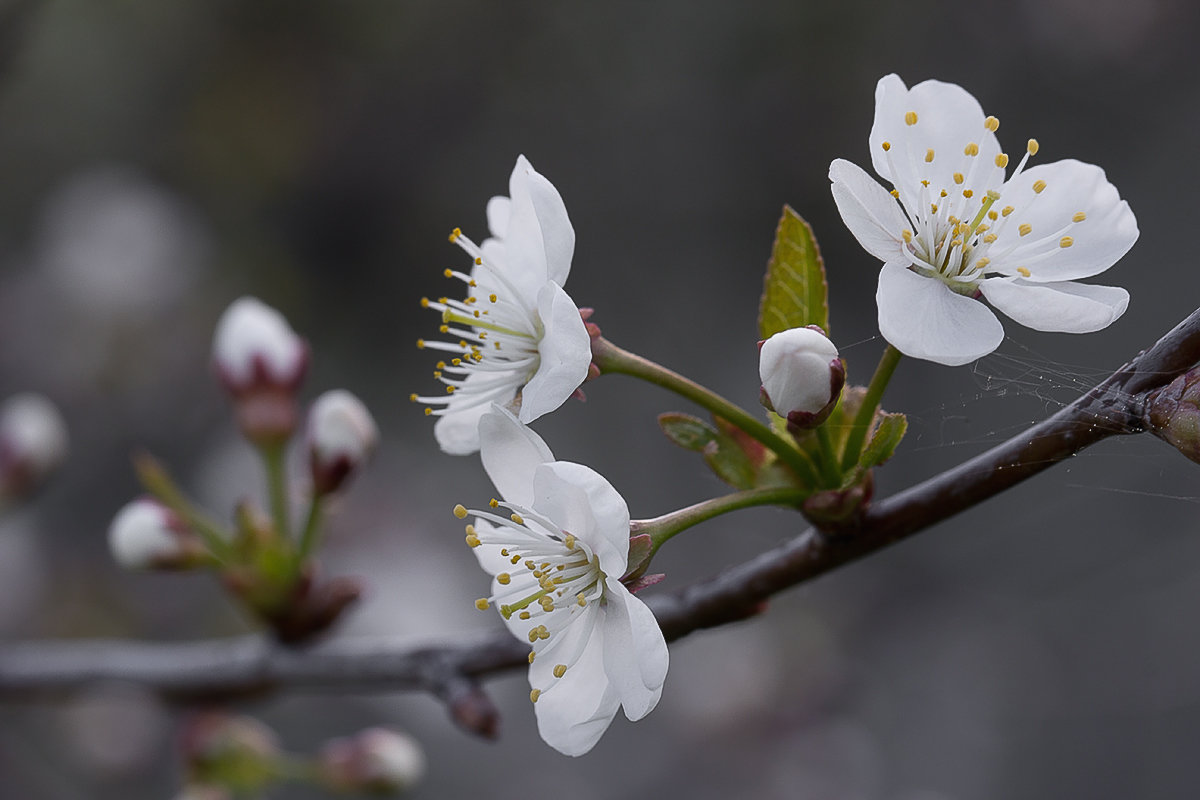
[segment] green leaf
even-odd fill
[[[757,483],[757,470],[746,454],[733,439],[721,436],[707,444],[703,451],[705,460],[717,476],[737,489],[752,489]]]
[[[764,282],[764,292],[760,303],[759,322],[759,334],[765,339],[783,330],[817,324],[829,335],[827,286],[822,259],[811,226],[786,204],[778,227]]]
[[[674,443],[686,449],[697,452],[704,452],[706,446],[719,437],[719,432],[712,426],[703,420],[684,413],[671,412],[662,414],[658,417],[658,423],[664,434]]]
[[[860,466],[865,469],[885,463],[892,455],[905,434],[907,429],[907,421],[905,415],[901,413],[881,413],[877,416],[877,426],[859,461]]]

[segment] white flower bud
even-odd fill
[[[411,787],[424,776],[425,756],[419,744],[410,736],[384,728],[377,727],[365,730],[352,737],[334,740],[324,747],[319,757],[319,769],[324,781],[329,787],[339,791],[380,793],[400,791]]]
[[[109,547],[114,559],[121,566],[128,569],[166,568],[185,566],[197,549],[191,538],[171,511],[153,499],[140,498],[125,505],[114,518],[108,530]]]
[[[838,398],[845,379],[845,371],[835,346],[823,333],[812,327],[788,329],[772,336],[761,344],[759,369],[763,391],[773,410],[790,421],[794,415],[801,421],[802,427],[811,427],[822,422]]]
[[[307,366],[307,348],[280,313],[252,297],[243,297],[233,302],[218,321],[213,339],[213,359],[221,378],[235,395],[265,386],[294,389],[299,385]]]
[[[314,488],[318,494],[326,494],[337,490],[351,473],[358,469],[372,453],[379,439],[378,429],[370,413],[359,399],[346,390],[333,390],[324,393],[312,404],[308,419],[308,436]]]
[[[35,393],[22,393],[8,398],[0,407],[0,486],[6,496],[25,494],[34,488],[66,458],[68,443],[66,426],[56,406],[43,396]]]

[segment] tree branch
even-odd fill
[[[480,735],[495,735],[497,712],[479,686],[480,678],[526,664],[527,646],[503,632],[465,642],[430,644],[397,639],[337,640],[305,648],[288,647],[260,636],[188,643],[144,643],[110,640],[10,643],[0,646],[0,700],[11,701],[62,696],[103,680],[136,683],[171,700],[195,703],[234,699],[285,690],[425,690],[444,700],[458,724]],[[1041,423],[970,460],[869,507],[861,521],[851,529],[825,535],[811,528],[792,540],[713,577],[672,593],[655,595],[647,599],[669,641],[694,631],[743,619],[757,613],[772,595],[888,546],[999,493],[1107,437],[1140,432],[1146,396],[1200,362],[1200,314],[1198,310],[1095,388]]]

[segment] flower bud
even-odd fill
[[[0,496],[11,498],[28,494],[38,487],[52,471],[65,460],[68,443],[66,426],[57,408],[44,396],[34,393],[22,393],[8,398],[0,407]]]
[[[151,498],[140,498],[127,504],[116,514],[108,530],[109,547],[115,561],[126,569],[179,569],[194,566],[203,556],[204,550],[198,539],[171,510]]]
[[[1200,368],[1195,368],[1175,378],[1170,384],[1151,393],[1148,397],[1143,419],[1150,431],[1175,447],[1185,456],[1193,461],[1200,462]]]
[[[219,712],[207,712],[194,717],[185,727],[182,735],[181,748],[189,779],[196,784],[227,789],[234,792],[257,793],[278,776],[282,754],[273,731],[258,720],[245,716],[235,716]]]
[[[787,419],[789,429],[795,433],[821,424],[833,410],[845,381],[845,368],[834,345],[816,325],[782,331],[761,342],[759,370],[762,383],[761,395],[764,405]]]
[[[219,378],[235,400],[239,424],[247,438],[258,444],[281,444],[295,431],[298,415],[295,396],[307,370],[308,356],[307,346],[294,332],[280,313],[250,296],[237,299],[224,313],[216,326],[213,344],[213,363]]]
[[[310,410],[307,425],[309,450],[314,492],[319,495],[329,494],[338,490],[350,476],[368,459],[378,442],[379,434],[373,418],[360,400],[346,390],[332,390],[324,393],[314,402]]]
[[[329,788],[341,792],[387,793],[402,791],[411,787],[424,775],[425,757],[419,744],[410,736],[383,728],[376,727],[365,730],[354,736],[331,741],[322,750],[318,758],[318,773]]]

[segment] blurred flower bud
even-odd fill
[[[108,530],[109,547],[115,561],[126,569],[181,569],[195,566],[202,558],[205,551],[198,539],[171,510],[152,498],[140,498],[127,504],[116,514]]]
[[[222,788],[193,783],[184,787],[179,794],[175,796],[174,800],[233,800],[232,795]]]
[[[313,404],[309,413],[307,428],[314,492],[320,496],[337,491],[351,474],[367,460],[378,442],[379,434],[373,418],[360,400],[346,390],[334,390],[323,393]]]
[[[65,423],[55,405],[43,396],[35,393],[22,393],[8,398],[0,407],[0,496],[11,498],[27,495],[38,487],[52,471],[62,463],[67,453],[68,441]]]
[[[835,406],[845,381],[845,368],[834,345],[816,325],[782,331],[761,342],[759,370],[762,383],[761,395],[764,405],[787,419],[789,428],[793,433],[818,426],[829,416]]]
[[[294,332],[280,313],[251,297],[241,297],[224,312],[217,325],[213,343],[213,362],[219,378],[235,400],[239,424],[243,432],[252,442],[262,445],[283,443],[295,429],[298,415],[295,396],[307,370],[308,358],[307,346]]]
[[[245,716],[234,716],[218,712],[209,712],[194,717],[185,726],[181,740],[181,749],[190,782],[203,786],[224,788],[236,792],[255,793],[278,777],[282,754],[273,731],[256,719]]]
[[[1200,368],[1195,368],[1175,378],[1170,384],[1153,392],[1148,397],[1143,420],[1151,432],[1177,448],[1182,454],[1193,461],[1200,462]]]
[[[398,792],[410,788],[423,776],[425,769],[425,757],[419,744],[410,736],[380,727],[375,727],[363,731],[354,736],[330,741],[322,750],[318,758],[317,769],[323,783],[335,791],[381,794]]]

